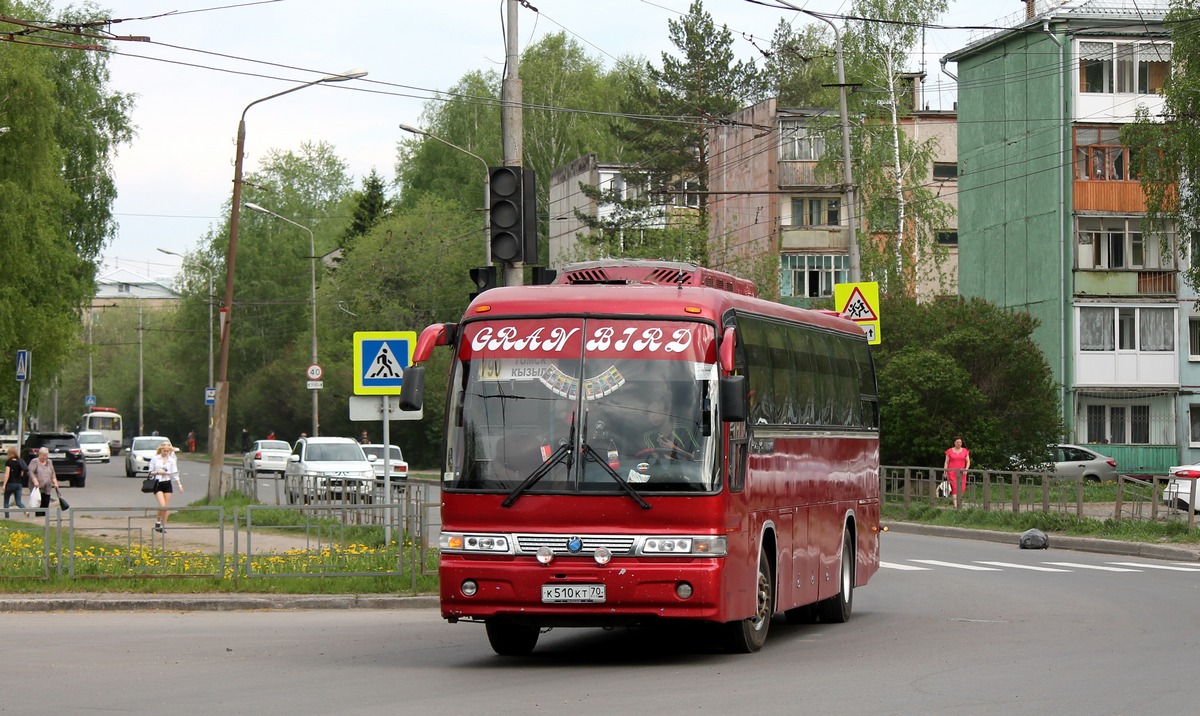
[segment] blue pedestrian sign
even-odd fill
[[[216,404],[216,389],[213,387],[205,387],[205,405],[211,406]]]
[[[23,382],[29,380],[30,362],[30,354],[29,350],[21,349],[16,352],[16,381]]]
[[[392,332],[354,332],[354,368],[355,372],[354,393],[358,395],[400,395],[403,382],[403,371],[410,365],[416,340],[416,333],[412,331]]]
[[[93,395],[86,395],[85,398],[85,407],[91,408],[96,406],[96,397]]]

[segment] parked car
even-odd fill
[[[60,484],[67,483],[72,487],[85,487],[86,469],[85,459],[75,434],[67,432],[41,432],[35,431],[29,433],[21,453],[26,462],[31,462],[36,459],[41,448],[47,448]]]
[[[269,440],[265,439],[256,441],[252,444],[251,449],[243,455],[243,466],[247,473],[256,478],[265,473],[282,478],[285,472],[292,447],[288,442],[280,440]]]
[[[1165,504],[1175,506],[1186,511],[1190,505],[1193,485],[1200,477],[1200,463],[1188,465],[1170,467],[1169,472],[1170,478],[1164,489],[1162,498]],[[1200,502],[1200,484],[1196,485],[1197,493],[1197,502]]]
[[[76,436],[85,460],[107,463],[111,461],[111,450],[108,439],[101,432],[91,431],[82,431]]]
[[[391,444],[389,451],[383,444],[363,444],[362,449],[369,458],[374,457],[373,463],[376,481],[377,492],[382,491],[385,476],[384,467],[384,454],[387,449],[388,466],[391,474],[393,501],[404,494],[404,485],[408,477],[408,463],[404,460],[400,447]]]
[[[374,457],[368,458],[359,443],[352,439],[339,437],[306,437],[298,439],[289,456],[285,474],[287,483],[285,492],[289,503],[336,500],[351,501],[368,501],[371,497],[375,474],[373,463]]]
[[[125,473],[127,477],[132,477],[148,475],[149,469],[149,463],[160,445],[164,442],[171,442],[168,438],[161,436],[137,436],[132,438],[125,460]]]
[[[1117,463],[1115,459],[1076,445],[1060,444],[1053,447],[1055,461],[1053,467],[1056,474],[1069,477],[1077,477],[1082,476],[1086,481],[1093,482],[1115,481],[1117,477]]]

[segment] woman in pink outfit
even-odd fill
[[[945,477],[949,482],[956,509],[961,508],[962,496],[966,489],[967,473],[971,463],[969,450],[964,447],[962,437],[956,437],[952,448],[946,450],[944,466]]]

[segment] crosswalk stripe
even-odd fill
[[[1200,572],[1200,567],[1186,567],[1144,563],[1124,562],[1109,562],[1108,564],[1123,566],[1174,571],[1189,572]]]
[[[983,567],[974,565],[940,561],[938,560],[910,560],[910,561],[937,566],[941,566],[974,571],[1002,571],[1002,570],[990,567]]]
[[[979,561],[976,563],[994,566],[1045,572],[1054,572],[1069,573],[1071,570],[1052,567],[1043,567],[1032,565],[1019,564],[1003,562],[983,561]]]
[[[930,571],[929,568],[895,563],[883,561],[880,561],[880,567],[905,571]]]
[[[1142,570],[1116,567],[1065,562],[1044,562],[1044,564],[1082,569],[1087,569],[1103,571],[1118,572],[1138,572]]]

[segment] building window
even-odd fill
[[[781,297],[792,297],[815,298],[832,296],[834,284],[848,282],[849,257],[844,254],[783,254],[781,258]]]
[[[933,162],[933,179],[936,181],[956,181],[958,177],[958,170],[957,163],[953,162]]]
[[[1077,219],[1078,261],[1077,269],[1086,270],[1174,270],[1175,260],[1170,247],[1173,242],[1168,240],[1166,252],[1162,250],[1162,243],[1156,236],[1145,236],[1141,230],[1141,222],[1138,218],[1085,216]]]
[[[935,233],[936,242],[941,245],[954,246],[958,246],[958,231],[939,231]]]
[[[824,140],[819,134],[807,127],[805,120],[791,119],[780,119],[780,160],[787,161],[818,161],[824,153]]]
[[[1171,44],[1162,42],[1113,42],[1081,41],[1079,45],[1079,91],[1085,93],[1160,94],[1170,72]]]
[[[1195,361],[1200,360],[1200,317],[1190,317],[1188,326],[1189,330],[1189,360]]]
[[[1143,352],[1174,352],[1174,309],[1165,307],[1136,307],[1082,306],[1079,310],[1079,345],[1082,352],[1138,351]]]
[[[1189,406],[1189,421],[1190,425],[1189,438],[1189,442],[1193,447],[1200,445],[1200,404],[1193,404]]]
[[[840,224],[840,199],[829,197],[792,197],[791,202],[791,226],[835,226]]]
[[[1150,444],[1150,408],[1149,404],[1119,405],[1089,404],[1086,408],[1086,441],[1095,444],[1111,443],[1116,444]]]
[[[131,285],[127,283],[119,283],[117,286],[118,293],[131,293]]]
[[[1130,150],[1121,144],[1119,138],[1119,129],[1115,127],[1085,127],[1074,129],[1074,175],[1076,180],[1127,181],[1136,181],[1137,177],[1133,173],[1130,166],[1131,158]]]

